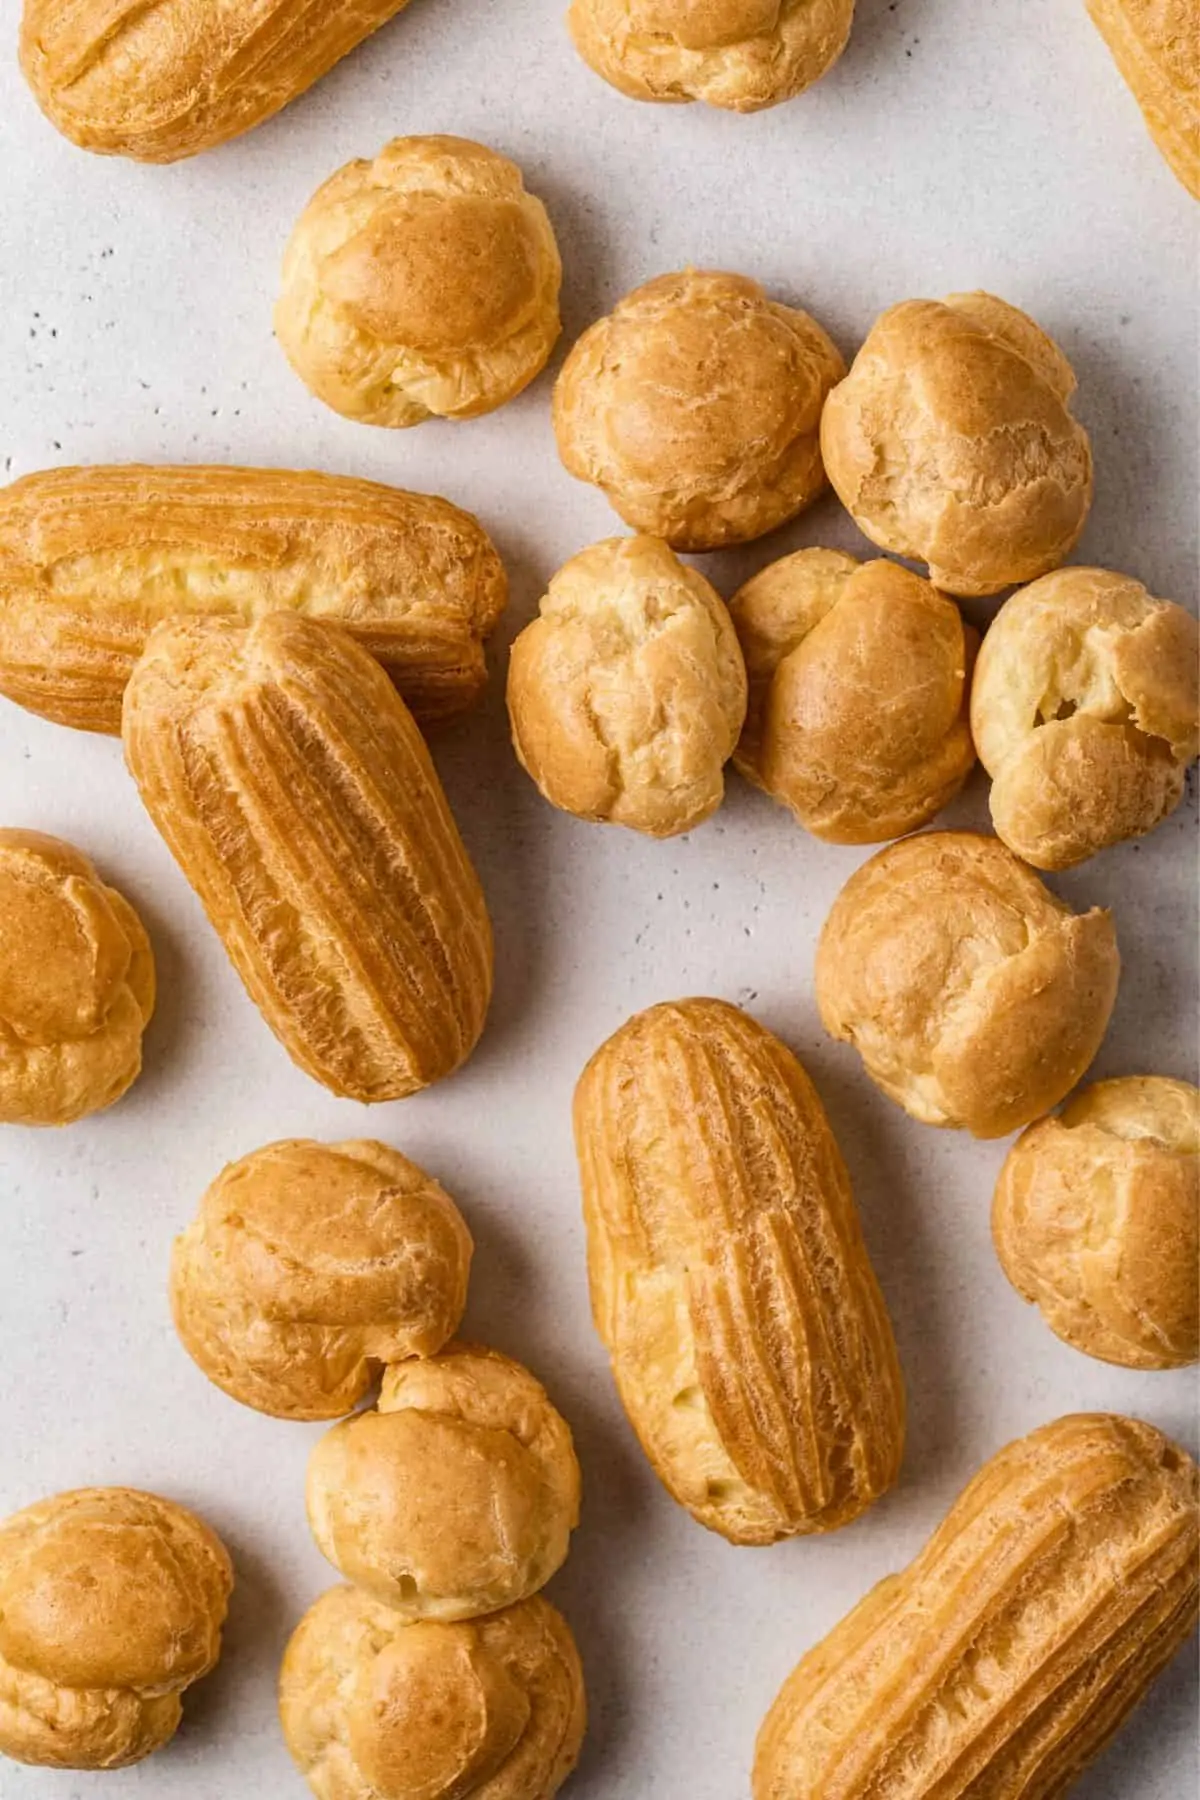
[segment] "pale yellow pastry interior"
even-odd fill
[[[175,1324],[184,1346],[209,1379],[244,1404],[281,1418],[328,1419],[348,1414],[366,1394],[384,1363],[436,1353],[456,1331],[465,1305],[472,1241],[460,1212],[439,1184],[396,1150],[368,1139],[329,1144],[290,1139],[267,1146],[226,1167],[204,1194],[196,1217],[176,1241],[171,1262],[170,1295]]]
[[[863,563],[841,551],[804,549],[769,565],[744,585],[729,603],[750,679],[748,716],[734,758],[738,771],[792,811],[805,829],[836,844],[890,840],[927,822],[957,794],[974,764],[967,714],[970,666],[978,636],[963,622],[955,604],[912,573],[882,558]]]
[[[845,373],[844,360],[827,334],[807,312],[769,299],[760,284],[741,275],[688,269],[656,278],[630,293],[582,335],[565,360],[554,389],[554,425],[560,456],[569,473],[600,488],[624,521],[636,530],[661,537],[677,550],[700,551],[747,541],[780,526],[812,503],[826,486],[818,435],[824,398]]]
[[[349,162],[319,189],[299,219],[285,254],[275,333],[294,369],[318,398],[350,419],[385,427],[409,427],[435,416],[461,420],[494,410],[525,388],[546,364],[559,333],[560,260],[550,220],[541,201],[527,191],[517,165],[483,145],[449,135],[394,138],[374,159]]]
[[[724,795],[724,767],[738,739],[746,707],[746,677],[735,631],[723,601],[699,572],[681,563],[662,540],[641,536],[605,540],[577,554],[553,576],[536,618],[512,644],[507,701],[516,756],[551,803],[582,818],[623,825],[656,837],[668,837],[697,826],[717,809]]]
[[[1138,580],[1100,569],[1071,567],[1048,575],[1007,599],[985,635],[972,690],[971,725],[981,760],[993,778],[990,801],[996,833],[1023,859],[1043,869],[1066,869],[1111,845],[1152,830],[1181,802],[1187,768],[1200,751],[1200,635],[1195,617],[1176,604],[1152,597]]]
[[[1100,1047],[1115,1000],[1120,963],[1112,918],[1099,908],[1077,915],[995,838],[967,832],[930,832],[903,839],[874,855],[844,885],[821,932],[815,963],[816,996],[822,1020],[830,1035],[854,1045],[871,1080],[917,1120],[990,1138],[1017,1130],[1059,1103],[1082,1076]]]
[[[166,1744],[180,1723],[182,1692],[215,1665],[233,1577],[229,1558],[217,1535],[190,1511],[153,1495],[115,1486],[61,1493],[19,1512],[0,1524],[0,1753],[19,1762],[64,1769],[114,1769],[134,1763]]]
[[[104,884],[89,858],[69,844],[38,832],[0,828],[0,1124],[65,1125],[112,1104],[129,1088],[141,1070],[143,1033],[154,1008],[155,970],[150,942],[134,908],[117,890]]]
[[[1054,1333],[1085,1354],[1133,1369],[1177,1368],[1200,1360],[1200,1093],[1192,1084],[1155,1075],[1101,1081],[1078,1094],[1060,1113],[1029,1126],[1010,1151],[997,1181],[992,1216],[993,1237],[1005,1273],[1025,1299],[1037,1305]]]

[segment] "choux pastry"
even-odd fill
[[[1197,19],[1195,0],[1087,0],[1088,10],[1140,108],[1155,143],[1176,176],[1195,198],[1200,199],[1200,23]]]
[[[540,1384],[525,1368],[492,1350],[455,1343],[432,1359],[394,1364],[385,1373],[377,1410],[355,1414],[327,1432],[311,1454],[307,1484],[308,1517],[319,1547],[341,1574],[394,1608],[397,1619],[454,1621],[496,1611],[536,1592],[562,1564],[579,1514],[580,1474],[569,1429]]]
[[[167,1743],[181,1721],[181,1693],[215,1666],[233,1577],[229,1558],[217,1535],[192,1512],[151,1494],[118,1487],[83,1489],[50,1497],[0,1522],[0,1754],[28,1764],[65,1769],[112,1769],[135,1763]]]
[[[577,49],[592,68],[622,93],[641,100],[679,102],[696,100],[742,112],[753,112],[793,98],[825,75],[845,49],[853,20],[854,0],[700,0],[573,0],[567,17]]]
[[[210,1380],[237,1400],[277,1417],[326,1420],[348,1414],[368,1392],[381,1364],[439,1351],[459,1326],[465,1302],[473,1240],[455,1204],[439,1185],[400,1153],[372,1140],[325,1144],[295,1139],[269,1145],[226,1167],[205,1193],[197,1216],[174,1245],[169,1290],[175,1323],[184,1346]]]
[[[580,338],[564,362],[554,389],[554,425],[560,457],[571,475],[598,486],[630,527],[663,538],[676,550],[701,551],[751,540],[783,524],[811,504],[827,486],[817,434],[828,391],[845,375],[845,363],[827,334],[806,312],[769,300],[758,283],[738,275],[689,269],[652,280],[628,295]]]
[[[583,1674],[571,1632],[558,1611],[539,1595],[477,1621],[406,1623],[394,1609],[353,1588],[339,1587],[326,1592],[307,1612],[287,1646],[280,1677],[280,1714],[288,1749],[319,1800],[551,1800],[577,1762],[587,1720]]]
[[[944,302],[913,300],[892,307],[877,319],[846,377],[831,393],[821,418],[820,448],[831,485],[866,537],[890,553],[926,562],[933,585],[960,596],[984,596],[1040,576],[1063,562],[1081,534],[1092,498],[1093,472],[1089,436],[1068,410],[1076,379],[1064,354],[1027,315],[989,294],[952,294]]]
[[[1084,1090],[1056,1117],[1045,1118],[1026,1129],[1008,1154],[997,1184],[992,1215],[993,1239],[1006,1275],[1025,1299],[1037,1305],[1054,1333],[1083,1353],[1130,1368],[1163,1370],[1200,1361],[1200,1091],[1185,1081],[1149,1076],[1105,1080]]]
[[[56,723],[119,734],[123,689],[154,625],[181,615],[224,617],[243,624],[280,609],[340,622],[382,663],[421,724],[435,722],[472,706],[487,682],[484,644],[506,603],[506,576],[494,547],[474,517],[444,500],[345,477],[267,469],[126,466],[60,469],[28,476],[0,490],[0,692]]]
[[[912,1116],[931,1125],[966,1129],[981,1138],[1000,1137],[1031,1122],[1061,1101],[1086,1071],[1100,1045],[1115,1001],[1120,963],[1111,916],[1098,908],[1078,916],[995,838],[966,832],[934,832],[908,837],[875,854],[843,887],[820,934],[814,981],[820,1014],[829,1034],[855,1046],[871,1079]]]
[[[793,1053],[753,1019],[720,1000],[694,999],[654,1007],[631,1018],[592,1058],[576,1087],[574,1120],[586,1222],[593,1318],[609,1353],[621,1399],[657,1476],[700,1523],[736,1544],[764,1544],[792,1535],[833,1530],[857,1517],[896,1480],[904,1446],[904,1392],[891,1326],[862,1238],[848,1174],[819,1097]]]
[[[967,718],[969,667],[978,638],[949,599],[899,565],[879,558],[865,563],[838,551],[806,548],[771,564],[743,586],[729,604],[746,662],[750,695],[747,721],[733,759],[741,774],[783,803],[813,835],[837,843],[870,843],[892,839],[927,822],[959,792],[975,760]]]
[[[708,582],[655,537],[604,540],[571,558],[553,577],[536,617],[513,643],[508,681],[508,702],[514,747],[519,760],[551,803],[582,818],[625,825],[657,838],[691,830],[718,809],[724,794],[724,766],[737,742],[746,708],[746,677],[733,623],[722,600]]]
[[[1154,599],[1137,580],[1099,569],[1067,567],[1015,593],[1001,608],[983,640],[972,693],[971,724],[981,761],[992,776],[991,811],[996,833],[1024,860],[1049,871],[1071,867],[1108,846],[1152,830],[1182,799],[1186,769],[1200,750],[1200,635],[1195,617],[1171,602]]]
[[[219,8],[178,0],[77,0],[67,9],[56,0],[25,0],[20,45],[22,67],[41,109],[64,135],[85,149],[159,163],[174,161],[213,147],[260,124],[305,91],[370,34],[402,9],[407,0],[325,0],[301,11],[281,0],[223,0]]]
[[[133,907],[117,890],[104,884],[88,856],[59,839],[33,831],[0,828],[0,1123],[63,1126],[112,1104],[131,1086],[141,1070],[143,1033],[154,1009],[155,971],[149,939]]]
[[[157,626],[126,688],[123,716],[125,756],[148,811],[203,905],[245,986],[294,1062],[334,1092],[369,1103],[399,1098],[449,1074],[469,1055],[482,1030],[492,984],[492,938],[485,902],[422,737],[383,669],[344,630],[326,622],[278,611],[248,627],[201,618]]]
[[[1008,1446],[983,1467],[907,1570],[883,1580],[801,1661],[776,1698],[759,1734],[752,1779],[756,1800],[1035,1800],[1060,1800],[1127,1717],[1192,1630],[1197,1614],[1197,1467],[1186,1453],[1150,1425],[1111,1415],[1076,1415],[1059,1420]]]
[[[275,321],[276,335],[295,371],[318,398],[346,417],[384,427],[409,427],[435,416],[463,420],[494,410],[523,390],[545,366],[560,332],[559,299],[561,264],[552,227],[542,202],[526,191],[517,165],[483,145],[448,135],[393,139],[375,159],[349,162],[320,188],[301,215],[287,248]]]

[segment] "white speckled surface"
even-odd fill
[[[587,1667],[594,1722],[571,1800],[739,1800],[759,1719],[793,1661],[874,1581],[910,1557],[979,1460],[1010,1437],[1068,1409],[1138,1412],[1195,1445],[1193,1376],[1112,1371],[1061,1346],[1004,1283],[988,1242],[988,1198],[1003,1149],[920,1128],[892,1107],[819,1029],[810,988],[814,938],[836,890],[864,853],[819,847],[734,777],[725,811],[689,839],[660,846],[553,815],[510,759],[498,675],[486,709],[439,739],[435,753],[495,910],[500,966],[492,1025],[469,1068],[433,1093],[371,1112],[334,1099],[293,1070],[253,1010],[136,799],[115,744],[53,728],[0,701],[0,817],[74,838],[143,909],[160,959],[161,999],[142,1080],[122,1105],[59,1135],[0,1129],[0,1513],[67,1485],[120,1482],[154,1488],[198,1506],[231,1543],[240,1579],[221,1669],[191,1696],[177,1743],[142,1767],[101,1780],[0,1765],[0,1800],[301,1799],[273,1717],[274,1668],[291,1624],[331,1578],[304,1527],[301,1483],[314,1429],[260,1419],[207,1386],[174,1341],[163,1291],[169,1242],[222,1162],[284,1134],[385,1136],[437,1173],[462,1203],[478,1241],[469,1330],[525,1358],[548,1382],[576,1430],[586,1477],[585,1517],[568,1566],[550,1590],[574,1623]],[[569,481],[552,451],[547,379],[490,419],[393,435],[346,424],[308,399],[271,340],[270,312],[280,251],[296,212],[332,168],[400,131],[445,130],[481,137],[516,157],[552,212],[565,258],[568,337],[639,280],[689,260],[747,271],[812,309],[850,352],[882,306],[911,295],[985,285],[1028,308],[1069,351],[1098,458],[1097,503],[1077,560],[1107,562],[1194,606],[1197,556],[1196,208],[1160,162],[1081,2],[862,0],[852,47],[826,83],[794,104],[751,119],[626,103],[575,60],[553,0],[419,0],[282,117],[233,147],[166,170],[90,158],[63,143],[39,117],[15,69],[16,0],[0,0],[0,469],[12,477],[51,463],[139,459],[264,461],[341,470],[444,492],[480,513],[504,551],[514,580],[507,641],[560,561],[617,525],[600,496]],[[568,1109],[573,1078],[594,1046],[637,1006],[700,990],[746,1002],[805,1057],[842,1137],[902,1349],[912,1406],[903,1484],[863,1521],[830,1540],[737,1552],[695,1527],[656,1487],[619,1412],[589,1319]],[[1117,1014],[1096,1071],[1194,1074],[1195,792],[1168,826],[1054,884],[1070,897],[1114,906],[1126,965]],[[1187,1654],[1077,1793],[1081,1800],[1182,1800],[1196,1791],[1194,1656]],[[831,501],[776,538],[707,564],[722,586],[801,542],[859,543]],[[977,778],[950,818],[982,824],[985,790]]]

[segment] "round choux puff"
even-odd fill
[[[131,904],[117,891],[103,883],[89,858],[66,842],[34,831],[0,828],[0,1123],[62,1126],[110,1105],[128,1089],[141,1070],[143,1033],[154,1009],[155,962],[146,932]]]
[[[1135,579],[1100,569],[1071,567],[1054,572],[1015,593],[1003,604],[983,640],[972,693],[971,724],[981,761],[993,778],[990,801],[993,824],[1000,838],[1029,864],[1048,870],[1068,869],[1106,847],[1152,830],[1179,804],[1187,768],[1200,751],[1200,632],[1195,618],[1173,602],[1156,599]]]
[[[787,101],[817,82],[838,60],[850,36],[855,0],[657,0],[572,0],[567,19],[576,47],[586,62],[616,89],[635,99],[666,102],[700,101],[741,112],[753,112]]]
[[[953,294],[943,301],[911,300],[892,307],[878,317],[844,380],[831,392],[820,422],[821,451],[831,484],[861,530],[883,550],[927,563],[932,583],[952,594],[977,598],[1035,579],[1063,562],[1081,534],[1091,502],[1094,472],[1088,435],[1068,409],[1076,378],[1063,352],[1026,314],[987,293]]]
[[[574,556],[552,578],[536,619],[520,633],[512,647],[507,694],[514,747],[519,760],[551,803],[585,819],[620,824],[656,837],[676,835],[701,823],[720,805],[724,792],[723,767],[735,748],[746,710],[746,674],[730,614],[712,586],[655,537],[606,539]]]
[[[354,1588],[328,1590],[307,1612],[287,1646],[280,1677],[280,1714],[288,1749],[319,1800],[552,1800],[577,1760],[587,1722],[582,1670],[570,1629],[556,1609],[538,1595],[477,1621],[406,1623],[393,1608]]]
[[[584,333],[567,356],[554,386],[554,425],[560,457],[570,474],[599,487],[622,518],[635,530],[659,536],[677,550],[701,551],[751,540],[785,523],[814,501],[827,485],[817,435],[826,395],[845,373],[844,360],[827,334],[806,312],[770,300],[757,282],[735,274],[688,269],[656,278],[633,291]]]
[[[1084,1073],[1100,1046],[1115,1001],[1120,963],[1111,916],[1098,908],[1078,916],[994,837],[966,832],[933,832],[907,837],[877,853],[851,876],[836,899],[818,942],[814,983],[822,1021],[832,1036],[855,1046],[871,1079],[914,1118],[935,1126],[967,1129],[981,1139],[1002,1136],[1031,1122],[1061,1101]]]
[[[233,1577],[229,1557],[215,1533],[189,1510],[154,1495],[120,1487],[73,1490],[44,1500],[0,1522],[0,1754],[28,1764],[66,1769],[107,1770],[135,1763],[167,1743],[180,1723],[182,1692],[215,1665]]]
[[[335,1419],[353,1410],[377,1377],[380,1364],[436,1353],[457,1330],[465,1304],[473,1241],[457,1208],[439,1184],[397,1151],[369,1139],[330,1144],[291,1139],[269,1145],[226,1167],[204,1194],[196,1217],[174,1244],[170,1280],[171,1308],[182,1344],[210,1380],[240,1402],[274,1416],[295,1419]]]
[[[1043,1118],[1024,1131],[1006,1157],[995,1190],[992,1218],[993,1238],[1005,1273],[1024,1298],[1037,1306],[1056,1335],[1087,1355],[1136,1370],[1174,1368],[1200,1361],[1200,1092],[1189,1082],[1153,1076],[1104,1080],[1080,1092],[1058,1116]]]
[[[526,191],[519,168],[486,146],[452,136],[418,136],[393,139],[374,159],[349,162],[317,191],[299,218],[286,251],[275,319],[276,334],[295,371],[318,398],[347,417],[378,426],[406,428],[436,416],[462,420],[494,410],[525,388],[545,366],[559,333],[561,264],[552,227],[542,202]]]
[[[786,806],[806,829],[827,841],[852,844],[886,841],[926,823],[959,792],[975,761],[967,717],[970,666],[978,638],[952,601],[900,565],[879,558],[865,563],[837,550],[803,549],[764,568],[738,591],[729,604],[747,667],[750,707],[733,763],[744,776]]]
[[[394,1364],[386,1370],[377,1410],[357,1413],[331,1429],[315,1446],[309,1462],[306,1494],[309,1521],[319,1547],[341,1574],[392,1608],[399,1621],[460,1620],[499,1610],[537,1591],[563,1563],[580,1508],[580,1473],[568,1427],[533,1374],[496,1351],[454,1343],[436,1357]]]

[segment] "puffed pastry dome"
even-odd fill
[[[287,1647],[280,1675],[280,1714],[288,1749],[319,1800],[551,1800],[576,1763],[587,1722],[582,1669],[571,1632],[558,1611],[539,1596],[470,1622],[407,1624],[394,1609],[351,1587],[328,1590],[306,1613]]]
[[[649,536],[607,539],[575,555],[554,575],[534,619],[512,644],[507,701],[517,757],[550,803],[585,819],[620,824],[660,838],[674,835],[700,824],[720,805],[724,792],[724,766],[736,744],[746,709],[746,677],[734,627],[721,597],[697,571],[681,563],[664,542]]]
[[[182,1692],[215,1665],[233,1577],[229,1557],[215,1533],[195,1515],[169,1500],[125,1488],[92,1488],[58,1494],[19,1512],[0,1524],[0,1753],[21,1762],[64,1769],[111,1769],[133,1764],[166,1744],[180,1723]]]
[[[1200,750],[1200,636],[1196,619],[1177,604],[1153,598],[1137,580],[1103,570],[1071,567],[1046,576],[1006,600],[983,640],[972,693],[971,723],[981,760],[993,778],[990,807],[997,834],[1023,859],[1044,870],[1067,869],[1108,846],[1149,831],[1175,809],[1183,795],[1186,770]]]
[[[71,845],[39,832],[0,828],[0,1123],[62,1126],[110,1105],[130,1087],[142,1068],[142,1037],[155,1005],[155,969],[149,940],[134,907],[115,889],[104,884],[89,858]]]
[[[243,1403],[275,1416],[296,1419],[335,1419],[351,1411],[368,1391],[382,1363],[436,1353],[456,1331],[465,1305],[472,1240],[458,1209],[439,1184],[397,1151],[369,1139],[330,1144],[291,1140],[271,1144],[226,1167],[204,1194],[197,1216],[173,1246],[170,1288],[173,1316],[184,1346],[210,1380]]]
[[[758,283],[740,275],[689,269],[658,277],[630,293],[580,337],[563,364],[554,389],[554,424],[560,457],[571,475],[600,487],[621,517],[634,529],[661,537],[677,550],[702,551],[753,539],[781,525],[812,503],[827,485],[817,434],[825,396],[846,371],[841,355],[821,326],[806,312],[770,300]]]
[[[408,427],[435,416],[461,420],[494,410],[521,391],[544,368],[560,330],[558,300],[562,269],[552,227],[542,202],[526,191],[519,168],[486,146],[449,135],[395,138],[371,161],[359,159],[344,166],[319,189],[301,215],[287,248],[275,318],[276,334],[292,366],[318,398],[349,418],[384,427]]]
[[[538,1590],[563,1563],[580,1508],[580,1474],[569,1429],[537,1380],[522,1366],[492,1350],[454,1343],[437,1357],[392,1365],[385,1374],[378,1409],[354,1415],[329,1431],[314,1448],[308,1468],[307,1505],[310,1525],[321,1551],[345,1577],[391,1605],[402,1620],[458,1620],[496,1611]]]
[[[810,547],[765,567],[739,590],[729,605],[746,663],[750,695],[747,719],[733,762],[742,774],[792,811],[812,834],[838,844],[888,841],[927,822],[959,792],[975,760],[967,718],[969,670],[977,638],[952,601],[900,565],[879,558],[865,563],[838,551]]]
[[[576,48],[593,69],[624,94],[642,100],[672,102],[700,101],[741,112],[758,111],[795,97],[826,74],[844,50],[853,21],[854,0],[660,0],[573,0],[567,17]]]
[[[859,528],[883,550],[927,563],[933,584],[956,596],[985,596],[1040,576],[1064,561],[1083,529],[1092,498],[1093,472],[1089,438],[1068,407],[1077,380],[1059,347],[1026,314],[987,293],[968,293],[937,301],[911,300],[892,307],[877,319],[845,378],[831,393],[821,419],[821,449],[829,479]]]
[[[1180,1367],[1200,1360],[1200,1092],[1190,1083],[1157,1075],[1099,1081],[1073,1098],[1060,1115],[1039,1120],[1023,1133],[1006,1157],[996,1188],[992,1216],[993,1240],[1007,1276],[1024,1298],[1038,1306],[1051,1329],[1074,1348],[1107,1362],[1141,1370]]]
[[[981,1138],[998,1137],[1018,1129],[1059,1103],[1082,1076],[1100,1046],[1115,1001],[1120,963],[1111,916],[1098,908],[1078,916],[994,837],[965,832],[931,832],[907,837],[877,853],[851,876],[834,903],[819,940],[815,970],[816,995],[823,1023],[832,1036],[855,1046],[872,1081],[916,1119],[942,1127],[964,1128]]]

